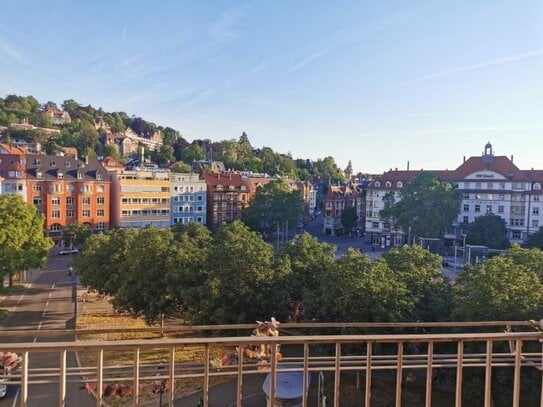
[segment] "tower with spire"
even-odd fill
[[[353,173],[352,164],[351,160],[349,160],[346,169],[344,170],[344,174],[347,181],[349,181],[350,180]]]

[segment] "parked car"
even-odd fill
[[[76,254],[80,251],[76,248],[71,248],[73,249],[64,249],[59,251],[59,255],[65,255]]]

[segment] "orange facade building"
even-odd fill
[[[35,205],[39,213],[44,214],[44,233],[57,241],[61,240],[63,229],[73,223],[80,223],[88,225],[93,232],[110,229],[110,183],[106,169],[95,159],[80,160],[74,157],[38,154],[28,154],[24,149],[0,143],[0,169],[1,185],[0,194],[19,194],[27,203]]]

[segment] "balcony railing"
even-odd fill
[[[54,385],[58,390],[58,406],[67,406],[66,391],[68,383],[78,383],[92,390],[96,398],[96,405],[101,406],[104,400],[104,391],[107,383],[123,383],[132,388],[128,397],[133,405],[140,405],[142,384],[160,381],[167,382],[166,400],[173,407],[176,395],[175,387],[183,380],[198,379],[203,383],[201,387],[203,406],[209,406],[210,381],[216,377],[230,379],[236,405],[241,407],[243,400],[243,381],[247,376],[269,374],[270,384],[269,405],[274,406],[276,401],[277,374],[284,372],[296,372],[303,376],[302,406],[308,406],[309,375],[322,372],[333,377],[333,393],[329,405],[342,406],[341,394],[342,376],[351,372],[364,376],[364,406],[372,405],[372,379],[377,372],[388,372],[389,377],[395,377],[395,384],[391,384],[396,406],[402,406],[402,391],[406,373],[417,371],[424,379],[425,406],[432,404],[434,369],[449,369],[454,372],[455,382],[454,387],[455,407],[462,406],[464,369],[484,369],[484,406],[491,406],[493,368],[509,368],[512,372],[512,406],[521,406],[521,371],[532,369],[543,372],[542,332],[533,324],[527,322],[501,321],[468,324],[470,323],[397,324],[393,323],[371,324],[356,323],[334,324],[283,324],[281,328],[299,330],[311,328],[330,329],[334,328],[375,329],[455,330],[464,329],[484,330],[506,328],[505,332],[449,333],[422,334],[418,333],[366,335],[300,335],[275,337],[167,338],[146,340],[53,342],[37,343],[0,343],[0,350],[16,352],[23,357],[20,368],[9,376],[9,385],[20,385],[20,406],[28,406],[29,386],[41,384]],[[268,364],[262,365],[245,363],[239,351],[250,345],[267,345],[272,353]],[[213,366],[209,350],[218,346],[237,349],[239,363],[225,367]],[[202,358],[189,364],[176,362],[176,350],[191,346],[202,346]],[[156,364],[142,363],[140,354],[154,350],[167,350],[167,362],[157,374]],[[67,352],[94,353],[96,364],[67,367]],[[131,351],[132,355],[130,363],[115,366],[104,364],[104,352]],[[29,368],[29,362],[36,355],[44,353],[59,355],[57,366]],[[297,345],[298,355],[277,359],[278,346],[287,347]],[[251,325],[203,327],[207,330],[253,328]],[[28,335],[29,331],[5,331],[0,334],[0,339],[6,335]],[[78,331],[78,336],[102,332],[107,330]],[[39,331],[41,335],[74,332],[73,331]],[[180,330],[196,329],[201,327],[184,327]],[[540,400],[543,406],[543,387]],[[511,332],[520,329],[524,332]]]

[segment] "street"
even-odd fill
[[[1,344],[23,342],[48,342],[73,340],[73,335],[40,336],[39,331],[43,329],[65,329],[74,316],[74,305],[72,298],[73,277],[68,276],[68,268],[71,260],[69,256],[59,256],[52,254],[47,265],[40,271],[36,270],[28,271],[26,276],[28,287],[23,293],[0,298],[0,307],[9,309],[9,314],[1,324],[2,330],[15,329],[30,329],[39,332],[32,336],[10,336],[0,333],[0,350],[3,346]],[[58,384],[31,384],[28,388],[28,405],[36,407],[58,405]],[[86,391],[81,391],[78,383],[67,383],[67,406],[90,407],[96,404],[88,395]],[[55,367],[59,367],[59,355],[52,353],[38,353],[31,355],[29,362],[29,369]],[[13,407],[19,402],[20,392],[19,386],[8,386],[8,393],[5,398],[0,400],[0,407]],[[77,367],[74,353],[67,353],[67,367]]]

